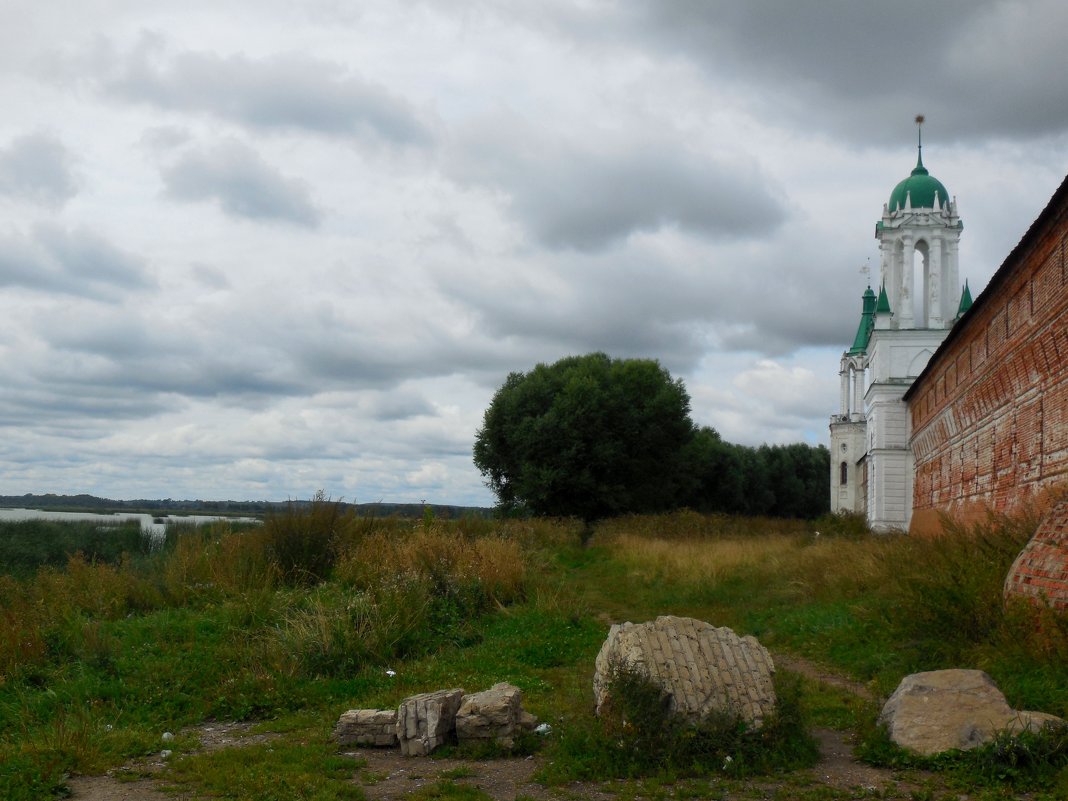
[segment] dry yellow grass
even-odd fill
[[[232,532],[227,523],[219,523],[205,530],[180,534],[172,552],[168,555],[163,570],[163,584],[169,596],[181,603],[199,595],[234,594],[249,590],[262,590],[274,587],[278,581],[278,568],[266,554],[263,531]]]
[[[347,549],[338,560],[335,572],[339,578],[358,587],[369,587],[388,582],[392,576],[414,576],[432,583],[447,584],[477,581],[492,600],[501,606],[523,598],[526,570],[523,547],[515,540],[496,536],[469,538],[443,527],[433,526],[403,535],[396,532],[389,534],[371,534]]]
[[[794,534],[777,534],[715,537],[697,536],[669,539],[654,539],[647,536],[620,533],[606,538],[604,543],[616,558],[628,565],[630,570],[648,580],[668,580],[676,582],[714,584],[741,573],[763,577],[767,584],[808,597],[844,592],[851,595],[877,585],[887,577],[887,553],[900,546],[897,538],[874,537],[858,540]]]

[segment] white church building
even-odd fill
[[[972,304],[968,287],[959,288],[958,248],[962,227],[955,199],[923,165],[921,139],[916,166],[909,176],[895,186],[874,229],[880,250],[880,288],[878,294],[869,286],[863,295],[861,319],[851,348],[841,356],[839,412],[830,419],[831,459],[831,511],[864,513],[874,531],[908,530],[912,508],[913,461],[909,443],[909,418],[903,396],[961,314]]]

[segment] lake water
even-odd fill
[[[17,521],[37,519],[63,521],[85,521],[105,523],[113,523],[139,519],[142,530],[148,532],[154,537],[162,538],[167,524],[197,525],[225,519],[237,522],[261,522],[255,518],[247,517],[226,517],[207,515],[169,515],[161,517],[140,513],[115,513],[109,514],[53,511],[15,508],[0,508],[0,521]]]

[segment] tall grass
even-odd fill
[[[492,604],[503,606],[523,599],[526,557],[518,541],[498,536],[471,537],[459,535],[450,528],[436,525],[405,534],[373,534],[363,538],[343,552],[337,566],[337,577],[355,587],[363,589],[404,581],[412,581],[426,585],[431,595],[442,597],[476,596],[468,600],[476,606],[471,611],[478,612]]]
[[[749,538],[773,535],[800,534],[810,532],[814,524],[809,521],[762,517],[745,517],[721,514],[702,514],[688,509],[659,515],[629,515],[602,521],[596,525],[595,539],[600,540],[624,534],[633,536],[668,540],[705,539],[738,537]]]
[[[161,583],[172,603],[180,605],[200,600],[214,600],[259,590],[271,590],[279,583],[282,570],[270,556],[266,531],[262,529],[234,530],[228,521],[217,521],[206,526],[178,531],[159,569]]]
[[[975,667],[991,671],[1014,703],[1063,715],[1068,711],[1068,616],[1002,600],[1002,586],[1011,564],[1038,524],[1034,516],[998,517],[967,526],[945,521],[946,534],[938,538],[874,535],[858,537],[851,521],[824,520],[803,528],[791,523],[782,532],[762,523],[763,534],[756,536],[725,528],[721,520],[684,515],[636,520],[638,525],[615,524],[598,532],[602,548],[624,569],[633,604],[645,593],[658,599],[667,584],[676,598],[728,617],[724,622],[745,628],[769,642],[832,662],[863,679],[876,679],[881,690],[888,693],[905,673],[949,667]]]

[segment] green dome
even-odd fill
[[[904,208],[907,195],[913,208],[934,208],[936,195],[940,207],[949,202],[949,193],[941,182],[929,174],[928,170],[923,166],[922,158],[918,157],[917,165],[912,171],[909,177],[903,180],[896,185],[891,194],[888,206],[891,213]]]

